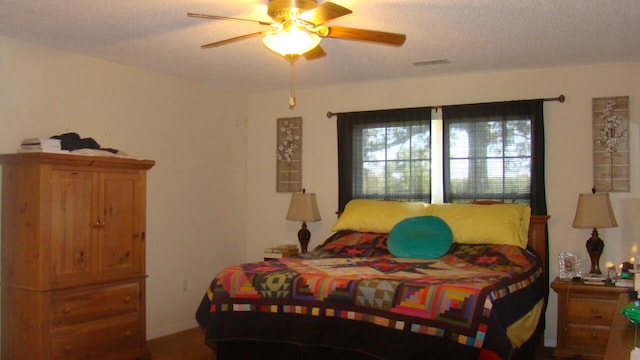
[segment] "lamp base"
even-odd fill
[[[587,240],[586,245],[587,250],[591,261],[591,267],[589,273],[592,274],[602,274],[602,273],[599,267],[599,260],[604,248],[604,242],[599,237],[598,231],[594,228],[592,232],[591,238]]]
[[[308,244],[310,240],[311,234],[309,230],[307,228],[306,222],[303,222],[301,228],[298,232],[298,237],[301,247],[301,252],[303,253],[307,253],[307,250]]]

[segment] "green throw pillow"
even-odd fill
[[[447,253],[453,242],[453,234],[447,223],[438,217],[432,216],[419,216],[405,219],[396,224],[392,229],[389,234],[387,246],[391,254],[397,257],[402,257],[431,259],[440,257]]]

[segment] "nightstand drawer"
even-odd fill
[[[614,301],[596,299],[576,298],[570,298],[567,308],[567,321],[572,324],[601,325],[608,326],[612,323],[615,313],[616,307],[616,302]]]
[[[139,282],[132,283],[100,288],[91,288],[56,292],[53,296],[53,302],[52,327],[56,328],[59,327],[83,323],[120,315],[138,312],[140,308],[140,289]]]
[[[581,354],[585,355],[588,354],[602,356],[605,352],[610,332],[610,327],[606,326],[592,326],[584,325],[568,324],[566,329],[567,343],[568,348],[577,350]]]

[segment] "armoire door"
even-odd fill
[[[139,182],[137,173],[102,173],[100,179],[100,196],[99,215],[103,225],[100,234],[100,276],[117,277],[121,275],[142,275],[142,238],[139,212],[141,208],[139,201],[141,195],[138,186]]]
[[[50,229],[51,253],[51,281],[58,283],[73,283],[94,280],[98,272],[98,253],[96,226],[98,220],[95,215],[97,211],[97,198],[98,178],[96,172],[84,171],[52,170],[51,175],[51,225]]]

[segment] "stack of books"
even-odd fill
[[[615,286],[620,287],[624,287],[633,288],[634,286],[634,280],[632,279],[626,279],[620,278],[615,280]]]
[[[588,274],[589,275],[583,277],[583,283],[589,285],[605,285],[607,282],[607,278],[604,278],[606,277],[600,275]]]
[[[263,254],[265,259],[278,259],[295,255],[297,255],[299,252],[297,245],[291,244],[282,245],[275,247],[269,247],[265,249]]]
[[[18,152],[63,152],[61,145],[61,140],[57,139],[43,138],[29,138],[22,141],[20,148],[19,147]]]

